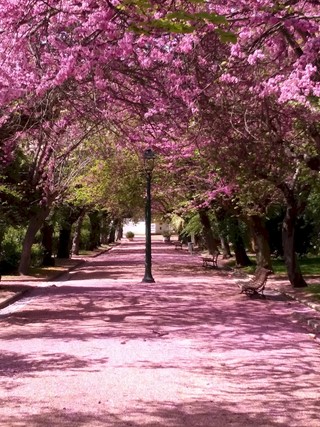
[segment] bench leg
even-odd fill
[[[213,262],[209,261],[204,261],[203,264],[204,267],[209,268],[213,268],[213,269],[217,268]]]
[[[265,299],[266,297],[263,293],[263,291],[261,291],[254,289],[249,289],[251,290],[246,290],[248,291],[244,293],[250,297],[260,297]]]

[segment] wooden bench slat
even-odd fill
[[[218,267],[217,262],[219,254],[221,253],[217,252],[214,252],[214,254],[210,256],[208,255],[201,256],[202,261],[203,263],[203,267],[219,268]]]
[[[259,295],[264,296],[263,292],[267,281],[268,277],[272,272],[265,268],[261,267],[257,269],[253,278],[246,282],[244,282],[238,281],[237,284],[240,288],[241,289],[240,293],[244,293],[248,296]]]

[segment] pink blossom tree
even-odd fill
[[[9,153],[17,142],[13,119],[25,113],[30,117],[30,110],[35,100],[43,100],[52,92],[57,94],[52,123],[69,117],[69,123],[83,116],[95,123],[105,123],[122,136],[122,144],[137,150],[149,145],[170,159],[173,167],[198,153],[206,158],[208,163],[223,168],[224,185],[219,187],[233,189],[237,183],[237,174],[232,173],[232,165],[238,165],[236,155],[240,157],[242,166],[252,170],[250,174],[241,174],[248,180],[262,175],[272,183],[277,172],[288,171],[294,176],[293,168],[283,169],[282,159],[291,159],[314,169],[318,169],[319,135],[317,124],[319,113],[318,105],[319,87],[319,21],[315,1],[274,2],[253,0],[249,2],[228,0],[223,4],[216,1],[153,1],[149,3],[141,1],[81,1],[69,0],[62,3],[18,0],[5,2],[0,10],[0,18],[3,40],[0,47],[1,65],[1,125],[11,130],[2,140],[4,152]],[[209,205],[219,192],[218,181],[205,171],[204,179],[208,180],[206,189],[200,186],[203,203]],[[237,43],[230,45],[222,42],[235,40],[237,34]],[[284,187],[278,183],[277,187],[285,194]],[[299,129],[303,129],[303,138],[300,137]],[[262,163],[261,152],[265,155]],[[288,182],[288,174],[283,182]]]

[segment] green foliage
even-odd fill
[[[171,218],[171,224],[174,230],[176,230],[176,232],[180,233],[182,230],[185,222],[183,218],[180,216],[176,214],[172,214],[170,220]]]
[[[317,284],[313,284],[308,286],[308,288],[304,291],[308,294],[312,295],[315,299],[320,300],[320,285],[319,283]]]
[[[221,41],[224,43],[233,43],[233,44],[237,43],[237,36],[233,33],[229,31],[225,31],[220,29],[217,29],[216,32],[219,36]]]
[[[126,233],[126,237],[127,239],[131,239],[134,238],[134,233],[131,231],[127,231]]]
[[[320,208],[320,183],[315,180],[313,188],[309,196],[306,210],[304,214],[305,219],[307,222],[312,224],[313,230],[312,234],[310,237],[310,246],[311,246],[310,250],[317,254],[320,253],[320,242],[319,238],[320,234],[320,218],[319,214]]]
[[[310,210],[299,216],[296,223],[295,236],[296,253],[300,256],[305,255],[308,253],[318,253],[319,249],[318,234],[317,236],[316,228],[314,223],[315,217],[312,216]],[[285,213],[284,207],[270,208],[266,222],[266,227],[269,237],[269,244],[271,253],[279,256],[283,256],[282,239],[282,224]]]
[[[92,161],[88,163],[87,169],[78,179],[73,182],[69,192],[68,201],[75,206],[86,207],[88,211],[94,209],[107,211],[113,218],[136,217],[140,218],[144,204],[143,199],[145,185],[145,181],[141,172],[142,166],[139,158],[135,153],[125,149],[118,149],[110,144],[108,152],[105,154],[105,146],[99,145],[98,141],[91,141],[92,147],[91,153]]]
[[[80,249],[83,250],[89,250],[90,244],[90,221],[87,215],[85,217],[82,224],[80,235]]]
[[[278,256],[283,256],[282,237],[282,224],[285,212],[284,211],[284,207],[280,206],[274,206],[269,209],[265,224],[268,233],[269,239],[269,245],[271,254]]]
[[[136,11],[140,14],[142,20],[136,20],[136,22],[129,27],[130,30],[140,34],[150,34],[155,31],[160,31],[178,34],[185,34],[194,32],[199,27],[203,26],[203,24],[209,23],[221,26],[225,26],[228,22],[225,16],[214,13],[210,13],[206,11],[201,11],[201,5],[205,5],[205,0],[190,0],[189,2],[193,11],[196,4],[199,11],[187,12],[188,5],[186,4],[184,9],[177,9],[173,11],[169,11],[165,16],[159,19],[154,19],[155,7],[149,1],[143,0],[134,1],[130,0],[127,0],[117,7],[121,10],[126,10],[130,11],[134,7]],[[237,39],[236,35],[231,32],[218,28],[215,30],[223,43],[236,43]]]
[[[193,234],[198,235],[202,234],[203,228],[202,224],[201,224],[199,215],[198,213],[194,213],[190,218],[186,219],[185,224],[181,232],[182,235],[186,236],[190,236]]]
[[[154,20],[152,23],[152,27],[156,28],[154,29],[159,29],[166,32],[177,33],[192,33],[195,29],[196,28],[187,23],[177,22],[172,21],[168,19],[157,19],[159,20]],[[145,25],[146,29],[147,29],[149,25]]]
[[[304,256],[300,258],[299,259],[299,265],[301,269],[303,275],[309,276],[320,275],[320,258],[317,256]],[[283,260],[279,259],[276,259],[272,261],[272,266],[274,270],[275,274],[287,274],[287,270]]]
[[[20,261],[22,250],[22,246],[25,234],[26,231],[24,227],[15,228],[11,226],[7,228],[5,233],[1,244],[0,261],[0,275],[16,273]],[[43,248],[40,242],[32,244],[31,255],[31,267],[37,267],[41,265],[43,258]],[[39,241],[39,235],[38,238]]]
[[[15,272],[17,268],[19,263],[22,250],[22,244],[25,232],[23,228],[8,227],[5,233],[1,244],[0,261],[0,274],[6,274]]]
[[[153,20],[151,25],[155,28],[174,33],[189,33],[193,32],[196,28],[196,24],[205,21],[216,24],[226,24],[227,22],[225,17],[216,14],[204,12],[194,13],[188,13],[181,10],[176,12],[168,13],[165,18]],[[221,34],[218,32],[219,36]]]
[[[1,182],[0,187],[0,223],[6,226],[11,225],[15,226],[27,223],[26,222],[28,217],[27,213],[30,208],[31,199],[30,196],[26,194],[26,188],[28,184],[28,180],[25,179],[28,175],[27,170],[27,164],[25,159],[21,152],[17,151],[14,161],[10,163],[10,165],[1,170],[0,179]]]
[[[40,267],[42,264],[44,255],[44,251],[43,247],[40,243],[36,243],[32,245],[31,254],[31,266],[34,267]]]
[[[301,271],[304,276],[316,276],[320,275],[320,256],[311,256],[310,255],[299,258],[299,264]],[[272,259],[272,267],[275,275],[287,276],[287,269],[283,259],[278,258],[276,259]],[[243,267],[242,271],[248,274],[253,274],[256,268],[256,261],[254,257],[249,257],[252,262],[252,265],[244,268]],[[235,266],[235,260],[230,260],[227,264],[228,266],[233,267]]]
[[[229,220],[229,237],[230,241],[234,244],[236,244],[236,242],[243,241],[246,247],[250,246],[249,245],[248,238],[248,228],[245,222],[241,221],[240,219],[235,217],[231,217]]]

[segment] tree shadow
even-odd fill
[[[64,353],[55,353],[47,352],[44,354],[38,354],[36,358],[31,354],[29,355],[12,352],[4,352],[2,351],[0,355],[0,376],[2,377],[25,376],[33,377],[35,373],[47,371],[60,370],[76,371],[83,370],[90,372],[93,365],[97,362],[93,357],[89,359],[74,356]],[[107,362],[109,358],[98,359],[98,362],[103,364]]]
[[[239,410],[239,406],[236,402],[231,406],[222,401],[201,399],[197,400],[186,400],[183,404],[170,401],[159,402],[149,401],[137,401],[136,406],[131,408],[130,414],[113,412],[107,402],[101,401],[94,408],[80,411],[76,411],[70,407],[68,401],[61,409],[47,410],[34,414],[24,414],[22,421],[18,414],[2,418],[3,425],[9,425],[13,427],[17,427],[22,425],[36,427],[50,426],[55,427],[72,427],[89,426],[100,427],[104,426],[113,427],[204,427],[212,426],[217,427],[233,426],[238,427],[242,426],[251,427],[263,426],[274,427],[301,426],[295,415],[294,403],[290,404],[292,411],[286,412],[279,404],[278,411],[279,421],[274,421],[274,414],[268,414],[267,408],[258,413],[253,410],[249,403],[247,407]],[[310,426],[317,426],[317,418],[311,421]],[[24,401],[16,401],[17,404],[23,405]]]
[[[251,299],[240,294],[232,279],[215,271],[203,271],[200,264],[193,267],[194,257],[175,254],[174,250],[154,265],[162,275],[156,283],[142,284],[132,272],[130,282],[100,279],[90,286],[79,274],[79,281],[70,280],[53,287],[33,289],[29,294],[30,301],[2,319],[1,337],[7,347],[0,360],[6,391],[19,386],[16,378],[36,379],[53,376],[59,371],[71,372],[75,375],[98,373],[107,378],[117,371],[118,375],[113,391],[103,389],[103,384],[98,384],[101,393],[109,396],[113,394],[127,403],[126,411],[113,409],[109,401],[95,402],[92,407],[79,408],[79,404],[66,401],[65,407],[50,409],[51,402],[37,402],[39,410],[33,414],[24,409],[22,422],[29,426],[134,426],[170,426],[174,427],[203,426],[316,426],[318,410],[319,358],[310,339],[302,327],[292,322],[295,304],[271,294],[265,299]],[[147,386],[126,397],[120,390],[130,379],[138,389],[147,378]],[[21,417],[18,410],[10,418],[2,415],[3,425],[21,426]],[[33,402],[13,394],[10,398],[10,405],[19,404],[25,407]],[[76,396],[91,402],[97,390],[85,391]],[[42,350],[31,347],[43,339]],[[171,392],[172,398],[159,398]],[[120,254],[114,253],[118,261]],[[124,250],[123,257],[129,257]],[[84,350],[78,354],[79,347]]]

